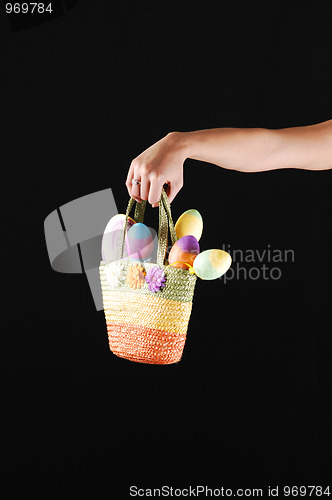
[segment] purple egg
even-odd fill
[[[198,241],[195,236],[191,235],[186,235],[182,237],[176,242],[176,243],[179,248],[180,248],[182,252],[194,254],[198,254],[200,251],[199,245]]]
[[[199,244],[195,236],[187,235],[180,238],[172,247],[169,254],[168,259],[169,264],[175,267],[183,269],[188,269],[188,267],[193,266],[193,262],[200,251]]]

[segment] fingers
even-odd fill
[[[158,206],[164,181],[153,172],[147,172],[146,167],[139,165],[134,159],[130,166],[127,177],[126,182],[127,189],[130,196],[139,202],[146,200],[154,207]],[[140,185],[131,182],[134,180],[140,181]]]
[[[160,200],[163,185],[162,181],[151,174],[151,179],[147,178],[148,177],[143,177],[140,188],[141,188],[140,192],[140,196],[142,200],[147,200],[153,207],[157,207],[159,204],[159,198]]]
[[[142,199],[140,191],[141,191],[141,186],[138,184],[132,184],[132,186],[131,190],[132,194],[131,196],[136,200],[140,202],[141,202]],[[139,178],[135,177],[135,181],[136,180],[140,182],[141,182]]]
[[[164,182],[156,177],[154,177],[151,182],[150,185],[148,200],[152,207],[156,207],[160,204],[159,203]]]
[[[125,182],[129,195],[132,196],[132,181],[134,174],[134,169],[133,162],[132,162],[128,171],[126,182]]]
[[[141,177],[138,172],[136,174],[135,169],[135,165],[134,161],[133,161],[130,166],[127,177],[126,181],[126,185],[129,195],[137,201],[141,203],[142,199],[140,195],[140,185],[137,185],[132,183],[133,179],[137,180],[141,182]]]
[[[140,188],[140,198],[143,200],[148,200],[149,196],[150,185],[150,181],[148,177],[146,175],[141,178],[141,184],[140,186],[136,186]]]
[[[175,176],[165,177],[164,175],[169,175],[169,173],[159,174],[148,165],[143,163],[136,158],[131,162],[126,181],[126,185],[130,196],[139,202],[146,200],[154,207],[158,206],[164,184],[170,204],[172,202],[177,194],[183,186],[183,179],[177,171]],[[139,185],[132,182],[135,180],[139,181]]]

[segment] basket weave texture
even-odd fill
[[[169,229],[173,245],[177,239],[167,197],[163,189],[159,205],[159,223],[157,263],[134,261],[130,259],[121,259],[121,275],[113,282],[107,278],[119,265],[119,260],[112,262],[100,261],[100,278],[109,345],[110,349],[115,355],[133,361],[151,364],[169,364],[179,362],[183,353],[192,306],[196,277],[187,270],[165,265],[165,259],[168,231]],[[138,288],[132,288],[126,278],[131,270],[132,266],[140,266],[143,276],[156,265],[163,270],[166,280],[164,286],[157,292],[150,291],[148,283],[143,280]],[[136,208],[134,218],[136,222],[142,222],[144,215],[145,205],[142,201]],[[119,256],[123,256],[123,248],[126,224],[125,224],[120,238],[119,251]],[[126,220],[134,204],[132,197],[129,202],[126,214]]]

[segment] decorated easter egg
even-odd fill
[[[103,234],[101,247],[102,259],[105,261],[114,261],[117,257],[117,253],[118,247],[122,233],[123,228],[125,221],[125,214],[117,214],[110,219],[105,229]],[[126,229],[126,233],[136,222],[130,217],[128,217]],[[125,246],[124,248],[124,255],[125,253]]]
[[[178,239],[172,247],[169,253],[168,260],[169,264],[175,267],[183,269],[190,269],[186,264],[193,266],[193,263],[200,251],[199,244],[195,236],[190,235],[186,235]]]
[[[231,264],[232,260],[230,254],[222,250],[218,249],[213,249],[204,251],[198,255],[194,262],[193,267],[196,275],[200,278],[206,280],[211,280],[216,279],[222,276],[229,268]]]
[[[198,242],[201,237],[203,228],[203,221],[201,215],[197,210],[193,209],[189,209],[182,214],[177,221],[175,225],[175,229],[177,237],[180,238],[187,235],[194,235]]]
[[[151,255],[153,251],[153,236],[151,231],[145,224],[141,223],[135,223],[129,230],[126,236],[126,245],[127,253],[128,257],[139,260],[144,260],[148,259]]]

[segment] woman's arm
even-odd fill
[[[188,132],[172,132],[150,147],[132,161],[128,174],[126,183],[130,196],[138,200],[148,200],[153,206],[157,206],[163,185],[168,184],[167,193],[171,202],[183,185],[183,164],[186,158],[190,158],[214,164],[224,168],[247,172],[257,172],[276,169],[293,168],[316,170],[323,170],[332,168],[332,119],[322,123],[308,126],[279,129],[275,130],[259,128],[225,128],[211,129]],[[142,183],[136,186],[131,183],[134,178]]]
[[[254,172],[285,168],[295,168],[315,170],[322,170],[332,168],[332,120],[310,126],[287,128],[274,130],[259,128],[244,129],[232,128],[227,128],[204,130],[185,133],[184,139],[184,146],[187,150],[186,156],[195,159],[215,164],[228,169],[233,169],[245,172]]]

